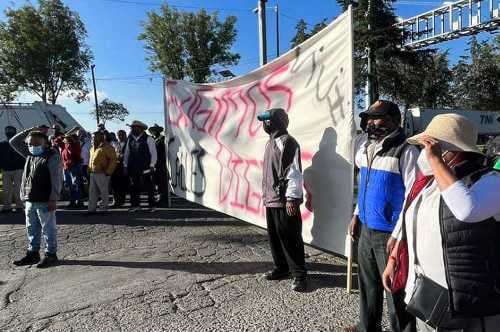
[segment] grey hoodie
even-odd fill
[[[285,111],[281,109],[274,109],[270,111],[271,115],[270,121],[274,129],[266,146],[264,157],[263,170],[263,181],[262,185],[263,191],[263,202],[266,207],[270,207],[279,208],[284,207],[287,200],[297,200],[302,203],[303,196],[302,183],[303,185],[302,169],[300,155],[300,147],[296,140],[287,132],[288,121],[288,117]]]

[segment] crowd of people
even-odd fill
[[[73,128],[63,133],[57,125],[51,127],[44,125],[17,133],[16,128],[10,125],[5,128],[6,141],[0,143],[0,168],[2,172],[3,192],[3,205],[1,213],[24,213],[26,217],[26,225],[29,245],[27,255],[13,264],[20,265],[37,264],[41,268],[50,266],[57,263],[56,206],[63,194],[67,194],[69,202],[67,209],[87,209],[86,216],[108,211],[110,192],[115,199],[111,208],[120,208],[125,204],[126,196],[130,194],[130,213],[140,210],[154,212],[156,207],[168,204],[166,156],[163,128],[156,124],[148,129],[151,136],[146,133],[148,126],[140,121],[135,121],[131,123],[129,136],[123,129],[116,134],[107,131],[102,125],[91,135],[81,128]],[[42,234],[47,245],[45,258],[40,262],[39,253]],[[148,207],[140,207],[140,193],[144,191],[148,193]],[[155,192],[160,194],[156,201]],[[88,205],[83,204],[88,197]]]
[[[385,291],[391,331],[498,331],[500,324],[500,165],[499,151],[494,149],[494,155],[486,156],[476,147],[477,129],[466,117],[454,114],[442,114],[435,117],[423,133],[407,138],[400,126],[401,113],[397,105],[380,99],[360,115],[363,134],[356,139],[354,162],[359,171],[357,204],[348,231],[352,238],[358,240],[359,322],[344,331],[381,331],[384,296]],[[167,177],[164,140],[161,127],[156,125],[148,129],[153,136],[146,135],[147,126],[139,121],[133,121],[129,136],[123,130],[114,135],[101,128],[92,135],[92,142],[83,130],[76,128],[65,134],[52,132],[46,127],[32,128],[16,135],[15,128],[6,127],[6,135],[11,141],[0,144],[1,154],[10,157],[1,163],[6,194],[21,193],[14,201],[16,211],[22,211],[25,203],[26,227],[29,241],[27,255],[13,263],[18,266],[37,264],[43,268],[57,263],[55,209],[61,193],[63,172],[65,186],[69,189],[70,207],[83,207],[83,177],[90,183],[88,213],[97,212],[97,201],[101,198],[101,210],[107,210],[110,187],[114,196],[114,206],[123,206],[127,192],[130,194],[131,212],[140,208],[139,193],[148,193],[148,211],[155,211],[155,185],[160,189],[160,202],[167,198]],[[303,182],[299,143],[287,131],[289,120],[284,109],[271,109],[257,116],[269,138],[264,154],[262,191],[274,268],[262,276],[268,280],[281,280],[293,275],[292,290],[299,291],[307,290],[307,272],[304,255],[300,206],[303,202]],[[45,258],[40,262],[39,254],[41,234],[47,243]],[[6,210],[12,211],[10,197],[4,197]]]
[[[144,187],[149,195],[149,206],[143,210],[154,211],[155,206],[167,204],[166,184],[167,177],[163,128],[155,124],[149,128],[150,135],[146,134],[147,125],[139,121],[135,121],[131,124],[130,136],[123,129],[116,133],[109,132],[101,125],[96,132],[91,134],[78,127],[63,133],[57,125],[51,127],[44,125],[26,130],[19,134],[14,142],[21,143],[34,131],[38,131],[47,136],[49,147],[60,154],[63,170],[63,184],[62,191],[68,195],[69,204],[65,207],[72,209],[85,209],[84,201],[88,199],[87,209],[90,213],[97,212],[97,200],[101,200],[101,212],[108,209],[108,195],[103,194],[111,192],[114,198],[113,208],[124,207],[126,195],[130,195],[131,206],[130,211],[136,211],[140,208],[138,200],[138,191]],[[25,158],[15,150],[19,148],[8,142],[17,134],[15,127],[9,126],[5,128],[6,141],[0,143],[0,168],[3,174],[4,200],[1,213],[25,211],[19,194]],[[155,200],[155,190],[159,192],[159,199]]]

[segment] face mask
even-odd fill
[[[32,155],[37,156],[41,155],[44,152],[44,148],[41,146],[28,146],[29,150],[29,151]]]
[[[276,129],[274,125],[269,121],[264,121],[263,126],[264,131],[268,134],[271,135]]]
[[[417,160],[417,164],[418,168],[423,174],[423,175],[428,176],[433,175],[433,171],[431,166],[428,161],[425,150],[422,150]]]
[[[384,137],[388,135],[390,131],[388,127],[381,125],[380,125],[371,124],[366,127],[366,131],[370,139],[379,139]]]
[[[15,133],[11,132],[7,132],[9,133],[5,133],[6,137],[10,140],[11,138],[15,136]]]

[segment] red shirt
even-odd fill
[[[63,162],[64,169],[68,169],[80,163],[82,159],[81,156],[81,147],[79,143],[74,143],[70,144],[66,144],[62,147],[61,154]]]

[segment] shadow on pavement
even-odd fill
[[[67,259],[65,260],[60,260],[59,265],[64,266],[82,266],[105,267],[117,267],[139,269],[159,269],[185,272],[199,274],[241,275],[244,274],[260,274],[272,269],[273,265],[269,262],[168,262],[164,261],[144,262],[115,261],[97,260],[75,260]],[[309,271],[308,278],[308,293],[317,289],[330,288],[344,288],[346,284],[346,266],[340,265],[320,263],[308,263],[307,266]],[[353,289],[357,289],[357,282],[356,274],[353,274]]]
[[[202,210],[180,209],[177,208],[173,209],[160,209],[153,212],[136,212],[132,213],[121,210],[110,210],[105,213],[101,213],[87,216],[85,210],[58,210],[57,215],[57,225],[63,225],[104,224],[130,226],[234,226],[247,226],[249,225],[225,214],[210,210]],[[24,215],[18,214],[10,214],[0,216],[0,224],[25,224],[25,220]]]
[[[119,209],[111,209],[104,213],[103,212],[92,215],[86,215],[87,209],[65,209],[67,202],[60,202],[58,207],[57,216],[57,225],[103,224],[131,226],[208,226],[246,226],[249,225],[223,213],[209,209],[205,207],[178,197],[172,197],[172,208],[158,208],[153,212],[137,211],[139,212],[128,212],[126,207]],[[25,224],[25,219],[24,214],[18,213],[10,213],[0,215],[0,224]]]
[[[267,234],[263,234],[258,233],[252,234],[245,233],[245,234],[226,233],[222,234],[213,234],[210,233],[208,234],[190,235],[186,237],[192,240],[213,242],[229,244],[227,243],[233,243],[237,242],[246,244],[246,245],[250,244],[263,242],[268,243],[268,238]]]

